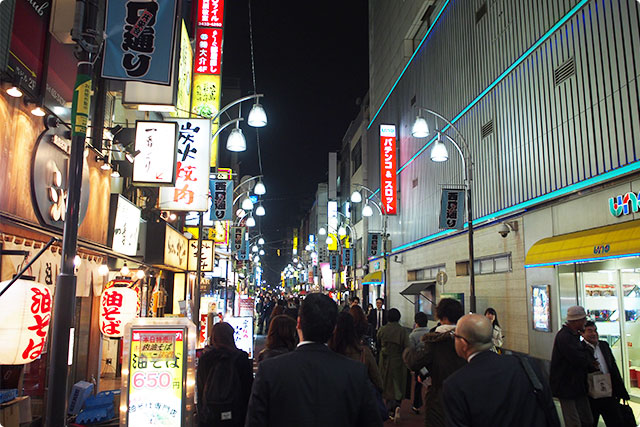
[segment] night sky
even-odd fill
[[[311,207],[318,183],[327,181],[327,156],[330,151],[339,151],[343,137],[351,121],[355,119],[360,109],[356,100],[364,98],[368,88],[368,9],[366,0],[352,0],[321,3],[278,0],[226,1],[226,9],[223,60],[223,90],[228,79],[240,79],[240,96],[253,93],[249,32],[249,1],[251,2],[257,92],[265,95],[262,101],[268,116],[268,126],[259,131],[264,181],[268,191],[263,200],[267,213],[258,224],[267,242],[266,254],[262,262],[267,282],[274,285],[279,279],[281,269],[290,261],[290,257],[277,257],[276,250],[291,246],[284,240],[288,230],[298,226],[303,215]],[[247,141],[247,151],[239,155],[241,175],[259,175],[256,144],[256,131],[248,126],[242,125]],[[225,150],[226,133],[220,140],[221,150]],[[252,104],[245,102],[244,117]]]

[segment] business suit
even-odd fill
[[[553,403],[549,386],[535,366],[531,364],[544,387],[542,399],[545,403],[547,412],[552,418],[548,421],[544,410],[535,395],[533,387],[520,361],[515,356],[502,356],[490,351],[485,351],[475,355],[470,362],[449,376],[444,382],[443,399],[447,420],[449,426],[499,427],[503,426],[536,427],[548,426],[559,427],[560,423]]]
[[[372,426],[383,426],[369,383],[369,379],[365,366],[361,363],[331,351],[326,345],[319,343],[310,343],[299,346],[295,351],[273,358],[265,360],[260,364],[252,389],[245,426],[250,427],[275,426],[307,427]]]
[[[609,345],[607,341],[599,340],[597,346],[601,350],[608,372],[610,373],[612,386],[612,397],[594,399],[589,396],[589,401],[594,421],[594,426],[597,426],[599,418],[601,414],[604,421],[607,426],[616,426],[625,425],[619,409],[619,403],[620,399],[626,400],[630,399],[617,366],[616,362]],[[595,355],[595,349],[590,343],[585,341],[586,344],[591,353]]]
[[[385,309],[381,309],[379,310],[376,308],[371,311],[368,317],[368,322],[373,325],[374,328],[376,333],[380,327],[386,325],[387,323],[387,314]],[[378,325],[378,313],[381,312],[381,325]]]

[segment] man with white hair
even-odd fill
[[[491,322],[484,316],[477,314],[467,314],[459,320],[452,334],[455,340],[456,354],[469,362],[444,381],[443,400],[449,426],[495,427],[500,426],[539,427],[559,427],[560,423],[552,400],[550,390],[539,371],[527,360],[522,362],[516,356],[502,356],[491,351],[492,346],[493,328]],[[531,370],[532,379],[525,369],[524,364]],[[537,390],[533,387],[536,380]]]

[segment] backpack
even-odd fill
[[[236,360],[243,352],[217,351],[212,359],[212,367],[207,376],[202,395],[201,413],[199,415],[200,422],[213,423],[217,426],[232,425],[241,423],[245,420],[238,420],[242,415],[242,399],[241,382],[236,367]]]

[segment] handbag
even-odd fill
[[[620,412],[623,422],[624,422],[622,427],[636,427],[637,425],[633,411],[627,401],[622,401],[624,402],[619,404]]]
[[[591,398],[596,399],[612,396],[612,386],[611,377],[609,373],[605,374],[601,372],[592,372],[594,373],[589,373],[587,378],[588,382],[588,393]]]

